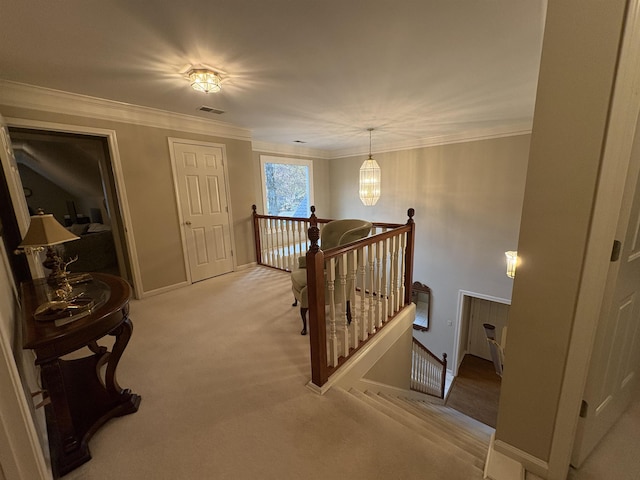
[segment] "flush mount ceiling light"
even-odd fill
[[[192,68],[187,72],[187,76],[190,82],[191,86],[194,90],[206,93],[213,93],[221,91],[221,79],[218,73],[217,73],[212,70],[201,68]]]
[[[371,134],[374,129],[372,128],[368,128],[370,140],[369,153],[368,159],[363,162],[359,172],[359,196],[362,202],[366,206],[374,206],[380,197],[381,189],[381,169],[377,162],[372,158],[371,149]]]

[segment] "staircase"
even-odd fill
[[[383,415],[392,419],[405,427],[410,431],[420,436],[475,467],[480,475],[483,471],[491,435],[494,429],[463,414],[451,408],[422,401],[397,397],[383,393],[375,393],[370,391],[362,392],[352,388],[347,392],[376,411],[378,415]]]

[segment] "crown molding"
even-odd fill
[[[284,144],[277,144],[254,140],[252,143],[252,148],[254,152],[281,155],[293,155],[299,157],[303,157],[321,159],[328,159],[337,158],[332,155],[333,152],[326,150],[316,149],[300,146],[296,146]]]
[[[479,141],[521,135],[531,134],[532,130],[532,126],[531,122],[520,122],[493,128],[470,130],[447,135],[443,135],[390,143],[379,145],[372,150],[372,154],[378,154],[431,147],[475,141]],[[361,147],[336,150],[332,151],[329,158],[344,158],[356,156],[368,155],[369,151]]]
[[[320,159],[333,159],[367,155],[369,151],[362,147],[328,150],[251,140],[251,131],[228,123],[141,106],[4,80],[0,80],[0,104],[23,108],[27,108],[55,113],[74,115],[146,126],[247,141],[251,141],[253,151],[262,153]],[[519,122],[508,125],[484,129],[478,129],[450,134],[378,145],[372,152],[376,154],[475,141],[527,134],[531,134],[531,122]]]
[[[378,154],[453,144],[531,134],[532,128],[531,122],[519,122],[498,127],[466,131],[448,135],[443,135],[383,144],[372,150],[372,154]],[[334,159],[368,155],[368,149],[359,147],[331,150],[312,149],[307,147],[268,143],[254,140],[252,144],[252,151],[280,155],[293,155],[299,157],[309,157],[319,159]]]
[[[251,134],[250,130],[222,122],[151,108],[41,87],[4,80],[0,80],[0,104],[11,106],[113,121],[159,128],[184,131],[240,140],[251,141]]]

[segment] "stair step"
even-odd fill
[[[426,415],[422,415],[416,411],[414,406],[406,403],[401,399],[380,393],[366,392],[381,403],[386,402],[392,409],[401,410],[407,415],[407,420],[413,424],[417,423],[438,434],[441,439],[445,439],[455,445],[472,454],[484,464],[489,444],[488,440],[484,442],[474,436],[466,429],[460,427],[450,422],[441,416],[435,415],[431,412]]]
[[[486,451],[488,445],[490,440],[490,434],[486,435],[484,431],[479,431],[461,422],[454,416],[453,416],[445,409],[436,410],[423,407],[406,399],[380,394],[380,395],[400,408],[405,409],[408,413],[435,425],[437,427],[451,435],[457,435],[470,441]]]
[[[435,422],[448,428],[454,428],[458,431],[463,432],[485,445],[489,443],[491,435],[494,431],[494,429],[449,407],[438,405],[434,405],[429,403],[411,399],[394,397],[390,397],[390,399],[404,408],[406,408],[412,413],[420,417],[433,418]]]
[[[470,428],[475,431],[481,433],[488,438],[495,432],[494,428],[479,421],[457,410],[446,405],[441,405],[423,401],[411,399],[406,399],[421,408],[433,410],[446,415],[453,419],[455,421]]]
[[[439,432],[434,430],[425,422],[421,423],[419,420],[411,418],[409,414],[394,406],[389,404],[384,405],[385,400],[381,398],[374,398],[375,394],[371,396],[355,389],[350,389],[349,392],[370,406],[376,411],[389,417],[413,431],[422,437],[430,441],[439,448],[443,448],[443,439]],[[460,446],[453,442],[447,442],[446,450],[450,452],[455,450],[455,455],[480,470],[484,469],[484,457],[481,458],[467,451],[466,446]]]

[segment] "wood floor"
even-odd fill
[[[455,409],[481,422],[494,428],[496,428],[501,379],[496,373],[492,362],[483,359],[472,355],[465,355],[461,364],[447,400],[446,405]]]

